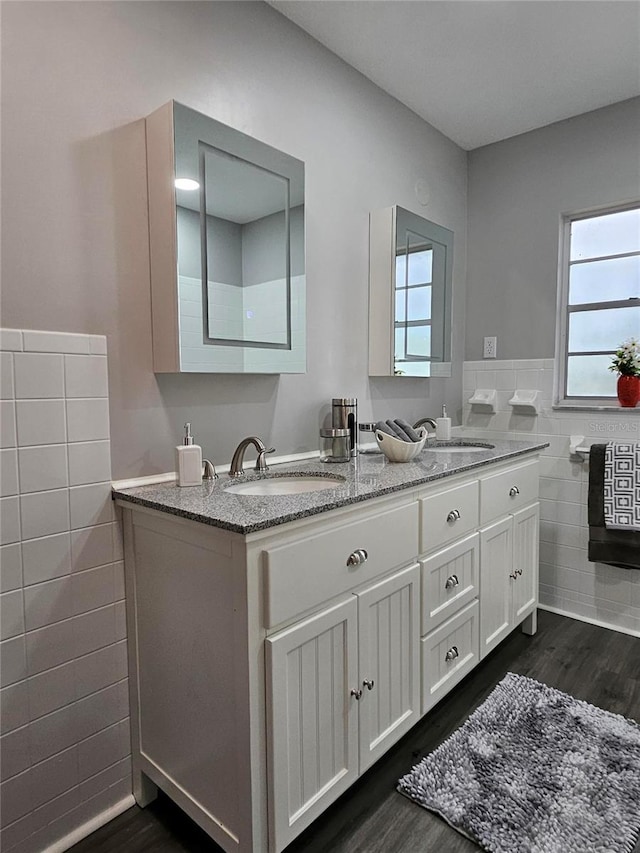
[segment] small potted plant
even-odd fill
[[[635,407],[640,399],[640,345],[635,338],[630,338],[622,343],[616,352],[609,369],[618,373],[617,388],[617,396],[622,407]]]

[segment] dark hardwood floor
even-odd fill
[[[398,778],[441,743],[481,703],[507,671],[529,676],[607,710],[640,721],[640,639],[635,638],[540,610],[538,633],[532,638],[515,631],[415,727],[293,843],[287,848],[286,853],[463,853],[472,853],[480,849],[432,814],[398,794],[394,788]],[[162,795],[144,811],[135,806],[72,848],[73,853],[180,853],[220,853],[221,849],[170,801]],[[632,852],[640,853],[640,841]]]

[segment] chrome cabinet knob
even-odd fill
[[[375,683],[373,679],[366,679],[364,680],[363,681],[363,687],[365,687],[370,691],[374,688],[375,684]]]
[[[368,552],[364,549],[358,548],[348,556],[346,563],[347,566],[355,566],[363,564],[367,561],[368,557]]]
[[[515,569],[512,573],[509,574],[509,577],[515,580],[523,574],[523,570],[519,569]]]
[[[454,522],[460,519],[461,515],[459,510],[457,509],[453,509],[448,513],[447,517],[447,521],[450,522]]]
[[[457,575],[453,574],[449,577],[448,577],[445,583],[445,590],[449,590],[458,586],[459,582]]]
[[[514,497],[520,494],[519,489],[517,486],[512,486],[509,491],[509,496]]]
[[[352,696],[358,701],[360,700],[364,692],[360,689],[355,689],[355,688],[350,691],[350,695]]]
[[[452,646],[446,653],[445,658],[445,662],[449,662],[459,657],[459,652],[456,646]]]

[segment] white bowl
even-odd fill
[[[426,427],[421,427],[416,431],[422,436],[419,442],[409,442],[391,436],[378,430],[375,431],[375,435],[378,446],[390,462],[408,462],[415,458],[423,449],[427,436],[427,432]]]

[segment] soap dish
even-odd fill
[[[497,391],[494,389],[476,389],[468,401],[472,407],[484,412],[496,413]]]
[[[539,414],[539,396],[540,392],[537,390],[517,389],[514,393],[513,397],[508,401],[511,406],[520,413],[527,414]]]

